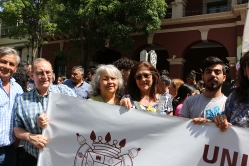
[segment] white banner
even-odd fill
[[[75,98],[53,93],[50,96],[47,114],[49,121],[49,126],[45,129],[43,133],[48,139],[48,143],[45,149],[39,154],[38,166],[103,166],[107,165],[112,166],[211,166],[245,166],[249,165],[248,157],[249,153],[249,134],[248,130],[237,127],[230,127],[226,132],[221,133],[215,125],[211,123],[203,125],[195,125],[187,119],[169,116],[163,116],[152,113],[134,109],[127,111],[124,107],[116,106],[98,102]]]
[[[249,11],[248,13],[249,9],[249,2],[248,4],[246,18],[245,22],[243,35],[242,48],[242,53],[245,53],[249,51]]]

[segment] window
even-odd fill
[[[203,14],[217,13],[222,12],[230,11],[231,9],[231,0],[203,0]]]
[[[8,35],[9,29],[10,28],[5,25],[3,23],[0,27],[1,27],[1,36],[4,36]]]
[[[56,77],[61,76],[66,76],[67,61],[65,56],[56,56],[55,63],[55,73]]]

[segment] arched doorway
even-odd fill
[[[216,42],[201,42],[199,43],[195,43],[188,48],[186,49],[185,54],[183,57],[186,61],[184,64],[183,76],[184,81],[186,81],[185,79],[188,73],[193,70],[197,73],[196,76],[196,80],[200,80],[201,78],[201,69],[200,71],[201,65],[204,59],[210,56],[214,56],[220,58],[226,64],[228,64],[228,60],[225,58],[229,56],[228,55],[227,49],[222,45]]]
[[[157,55],[157,63],[156,67],[160,72],[160,70],[164,70],[165,69],[169,71],[169,62],[167,60],[169,57],[169,55],[166,49],[163,47],[159,45],[144,45],[140,47],[134,52],[132,59],[132,60],[139,61],[140,61],[140,52],[144,50],[146,50],[148,52],[152,50],[156,50],[155,51]]]

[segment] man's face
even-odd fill
[[[211,91],[216,91],[220,89],[222,85],[226,78],[226,74],[225,76],[222,70],[222,65],[216,64],[218,65],[214,64],[214,65],[207,67],[204,72],[202,76],[202,81],[203,79],[206,90]]]
[[[92,79],[92,75],[91,72],[88,72],[87,74],[87,78],[91,80]]]
[[[50,83],[52,79],[52,76],[53,72],[51,64],[46,61],[40,61],[34,64],[34,70],[35,71],[31,72],[31,77],[34,81],[35,83],[35,87],[39,90],[47,90],[49,87]]]
[[[80,69],[76,69],[71,71],[71,76],[72,82],[76,83],[80,83],[82,80],[84,74],[81,74],[79,70]]]
[[[17,57],[15,55],[11,54],[5,54],[0,57],[0,78],[9,78],[16,72],[17,68]]]
[[[126,70],[122,69],[121,71],[123,79],[125,83],[128,81],[128,78],[130,74],[131,69]]]

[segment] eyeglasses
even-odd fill
[[[135,76],[134,76],[136,80],[142,80],[143,76],[145,79],[151,78],[149,77],[153,74],[147,73],[142,73],[144,74],[139,74]]]
[[[48,70],[49,71],[42,71],[36,72],[35,71],[36,75],[41,76],[45,76],[46,73],[47,76],[51,76],[53,72]],[[44,73],[45,73],[45,74],[44,75]]]

